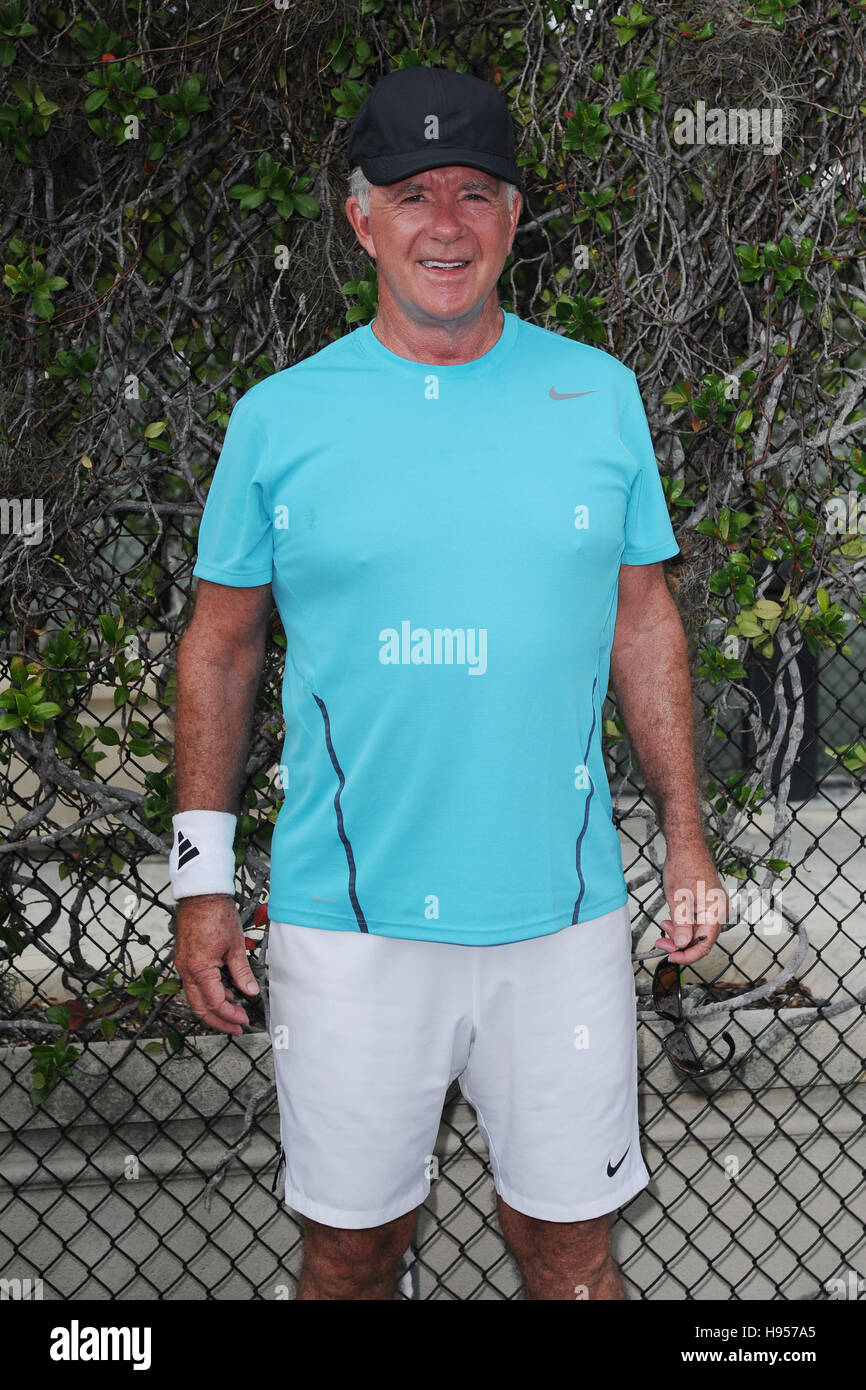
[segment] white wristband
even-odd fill
[[[233,846],[237,817],[231,813],[211,810],[188,810],[173,815],[174,839],[169,858],[169,869],[172,890],[175,900],[190,896],[210,894],[228,894],[234,897],[235,861]]]

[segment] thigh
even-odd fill
[[[465,1064],[471,1025],[468,986],[462,989],[454,946],[272,922],[269,929],[268,964],[270,1022],[285,1169],[285,1200],[295,1211],[329,1226],[353,1230],[382,1225],[420,1205],[429,1191],[432,1154],[447,1086]]]
[[[639,1148],[635,1000],[629,912],[626,906],[548,936],[487,949],[478,984],[477,1036],[460,1087],[478,1113],[479,1126],[488,1144],[497,1192],[516,1211],[550,1221],[584,1221],[610,1212],[641,1190],[650,1179]]]

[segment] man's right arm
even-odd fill
[[[256,698],[266,650],[268,620],[273,604],[271,586],[235,587],[199,580],[194,616],[178,647],[175,734],[176,811],[211,810],[237,814]],[[233,897],[220,893],[184,897],[178,901],[175,962],[191,1006],[199,1018],[219,1030],[239,1035],[248,1016],[221,980],[220,969],[225,963],[235,984],[252,997],[259,992],[247,959],[240,919]]]

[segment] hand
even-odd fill
[[[250,996],[258,996],[259,990],[247,958],[240,918],[233,898],[225,894],[209,894],[181,898],[177,905],[177,932],[175,954],[175,965],[183,983],[188,1002],[198,1018],[220,1031],[240,1035],[247,1020],[246,1011],[236,1001],[234,993],[224,985],[220,975],[221,965],[226,965],[236,986]]]
[[[673,916],[662,921],[661,927],[668,934],[656,940],[655,946],[667,951],[671,960],[680,965],[690,964],[708,954],[715,943],[729,912],[729,901],[705,844],[669,849],[663,868],[663,883],[668,904]]]

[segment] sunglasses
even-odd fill
[[[695,1050],[687,1031],[687,1026],[682,1007],[681,967],[665,957],[659,961],[653,976],[652,997],[655,1010],[660,1017],[675,1024],[674,1030],[662,1040],[663,1050],[674,1067],[689,1076],[706,1076],[727,1066],[732,1058],[735,1048],[734,1041],[728,1031],[721,1034],[728,1047],[727,1059],[709,1066],[704,1066]]]

